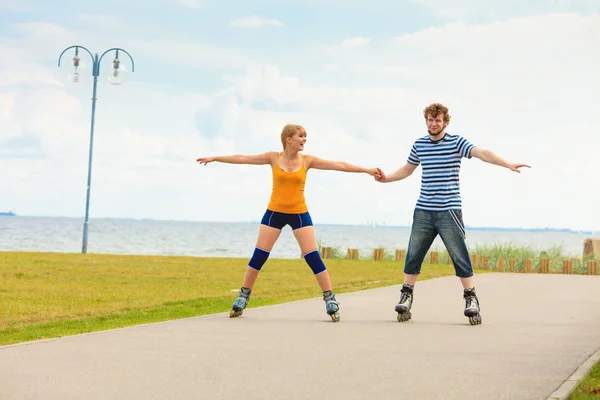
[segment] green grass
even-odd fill
[[[110,255],[48,253],[3,252],[0,261],[0,345],[50,338],[108,329],[228,311],[237,294],[246,266],[246,259]],[[270,259],[265,266],[255,287],[249,308],[322,296],[319,288],[310,270],[302,259]],[[331,275],[334,292],[341,293],[400,284],[403,277],[401,262],[332,259],[325,260]],[[425,265],[420,279],[454,275],[452,265]]]
[[[568,400],[596,400],[600,399],[600,360],[592,368],[589,374],[581,381],[579,383],[576,388],[569,397]]]
[[[491,270],[496,270],[498,259],[502,257],[505,259],[505,269],[508,269],[508,260],[512,258],[516,260],[515,271],[519,272],[523,270],[523,261],[529,258],[532,262],[533,271],[539,271],[540,258],[548,258],[550,262],[550,270],[557,273],[562,272],[563,264],[563,260],[571,260],[573,264],[573,274],[580,274],[587,273],[587,260],[594,260],[591,258],[581,259],[580,255],[566,253],[561,246],[554,246],[542,251],[524,246],[516,246],[510,244],[478,245],[469,248],[469,253],[488,257],[488,265]]]

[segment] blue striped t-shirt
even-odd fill
[[[432,211],[442,211],[452,209],[460,209],[462,205],[459,186],[459,175],[462,157],[471,158],[471,151],[474,145],[459,135],[446,134],[443,138],[437,141],[432,141],[428,135],[418,139],[414,143],[407,161],[415,165],[422,164],[421,192],[415,208]]]

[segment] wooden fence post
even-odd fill
[[[509,264],[510,272],[515,272],[516,264],[516,259],[512,258],[510,259],[509,260]]]
[[[321,256],[323,259],[327,259],[331,258],[332,254],[332,250],[331,247],[322,247],[321,252]]]
[[[504,258],[500,257],[497,262],[497,271],[500,272],[504,272],[504,266],[505,262]]]
[[[597,261],[587,261],[587,274],[590,275],[597,275],[598,273],[598,265]]]
[[[524,262],[524,272],[527,273],[531,273],[532,267],[532,260],[530,259],[525,259]]]
[[[439,253],[436,251],[434,251],[430,253],[430,264],[438,264],[439,260]]]
[[[550,272],[550,260],[547,258],[541,258],[540,260],[539,273],[543,273],[546,274]]]
[[[406,250],[400,250],[396,249],[395,252],[395,261],[405,261],[406,255]]]
[[[378,248],[373,250],[373,259],[376,261],[382,261],[384,258],[384,249],[382,248]]]
[[[480,267],[483,268],[488,268],[488,256],[481,256],[480,263]]]
[[[563,260],[563,273],[566,274],[571,274],[573,273],[572,264],[572,260]]]
[[[358,259],[358,249],[354,249],[350,248],[348,249],[347,250],[347,258],[350,259]]]

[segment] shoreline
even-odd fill
[[[508,232],[560,233],[584,235],[596,235],[600,237],[600,229],[596,230],[584,229],[560,228],[547,227],[543,228],[479,226],[466,225],[466,230],[471,231]],[[259,225],[260,220],[242,221],[221,221],[199,220],[188,220],[166,219],[142,218],[102,217],[90,217],[89,221],[132,221],[141,222],[188,223],[211,224],[227,225],[236,224]],[[410,229],[411,225],[398,225],[367,221],[363,223],[332,223],[320,222],[315,224],[315,226],[332,227],[350,227],[385,229]],[[83,217],[58,216],[30,215],[0,215],[0,217],[9,217],[12,219],[20,218],[29,219],[54,219],[77,220],[83,220]]]

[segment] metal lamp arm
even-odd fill
[[[93,55],[86,47],[77,45],[73,45],[63,50],[63,51],[60,55],[58,61],[58,67],[60,67],[60,64],[63,54],[70,49],[75,48],[80,48],[86,51],[90,56],[92,60],[92,63],[94,63],[94,57]]]
[[[117,51],[125,53],[130,59],[132,68],[132,72],[134,72],[134,61],[132,57],[126,50],[119,48],[113,48],[106,50],[99,58],[98,64],[99,63],[100,63],[103,57],[108,53],[112,51]]]

